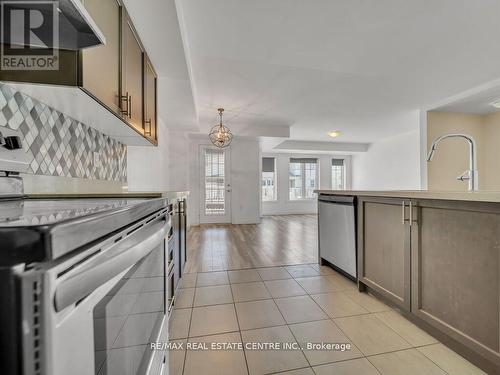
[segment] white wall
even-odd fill
[[[371,144],[366,153],[354,155],[352,161],[352,190],[419,190],[421,185],[420,160],[420,132],[417,125],[415,130],[379,141]]]
[[[230,170],[232,190],[231,197],[231,223],[236,224],[260,223],[260,148],[257,138],[240,138],[236,137],[230,147],[230,154],[231,166]],[[170,155],[169,159],[170,181],[170,190],[189,190],[188,219],[190,225],[198,225],[200,213],[200,189],[202,185],[201,180],[199,151],[201,145],[210,145],[206,136],[198,135],[189,135],[184,132],[171,132]]]
[[[169,190],[176,191],[184,191],[189,190],[189,174],[190,170],[189,165],[190,161],[189,157],[190,153],[190,140],[187,132],[170,130],[169,133],[170,138],[168,151],[169,153]]]
[[[232,224],[250,224],[260,222],[260,172],[261,168],[260,155],[260,146],[257,139],[236,139],[231,149],[231,178],[232,194],[231,198]]]
[[[170,142],[169,130],[159,117],[158,130],[158,147],[134,146],[128,146],[127,151],[127,169],[128,191],[162,191],[169,190],[169,154],[168,150]]]
[[[289,200],[289,160],[293,157],[301,157],[314,158],[318,159],[319,165],[319,189],[331,189],[331,182],[332,178],[331,169],[331,158],[345,158],[346,162],[346,185],[349,190],[351,183],[351,157],[343,155],[309,154],[300,154],[278,153],[273,154],[265,153],[262,157],[274,157],[276,160],[277,186],[277,200],[262,202],[262,215],[269,215],[292,214],[306,214],[317,213],[317,203],[316,199],[306,200]]]
[[[427,162],[427,151],[428,153],[427,144],[427,110],[419,110],[419,126],[420,148],[420,188],[425,190],[428,189],[428,184],[427,171],[428,167]]]

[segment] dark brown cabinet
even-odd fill
[[[410,311],[410,230],[409,205],[407,201],[399,199],[373,198],[359,198],[358,203],[358,272],[360,281],[382,295],[389,299],[395,304]]]
[[[145,136],[155,141],[157,140],[157,76],[153,66],[148,57],[145,54],[144,61],[144,130]]]
[[[120,93],[120,26],[121,8],[117,0],[84,0],[84,5],[87,10],[106,37],[106,44],[104,45],[86,49],[81,52],[82,56],[82,72],[81,83],[83,88],[117,114],[120,110],[120,103],[119,99]]]
[[[59,87],[71,86],[79,92],[73,96],[79,100],[74,106],[88,108],[92,106],[94,100],[105,109],[104,113],[112,117],[105,123],[114,127],[107,132],[117,137],[121,135],[122,141],[137,145],[157,145],[157,76],[131,20],[121,0],[82,0],[88,12],[104,35],[106,44],[77,51],[59,50],[59,70],[54,71],[38,70],[29,71],[0,70],[0,80],[5,81],[41,84],[46,86],[50,95],[68,95],[64,90],[53,90],[55,84]],[[125,132],[122,126],[128,127]]]
[[[122,48],[121,101],[122,114],[126,117],[128,122],[144,134],[144,121],[143,112],[144,106],[143,87],[144,71],[143,62],[144,58],[143,53],[143,49],[133,25],[126,11],[122,11]]]
[[[473,351],[477,356],[479,364],[483,363],[485,368],[492,368],[486,361],[496,364],[498,372],[500,365],[500,205],[480,202],[455,202],[435,200],[419,200],[413,202],[417,219],[412,227],[411,240],[412,266],[412,313],[430,325]]]
[[[358,271],[360,285],[370,289],[398,306],[430,332],[480,366],[492,373],[500,373],[500,204],[494,203],[401,198],[358,197]]]
[[[80,74],[79,56],[79,52],[70,50],[58,50],[59,66],[59,70],[6,70],[0,69],[0,81],[29,83],[40,84],[63,85],[72,86],[78,86]]]
[[[172,210],[170,218],[171,220],[171,239],[169,242],[169,248],[171,245],[171,251],[173,262],[173,268],[172,275],[170,279],[170,284],[172,287],[171,293],[175,296],[178,285],[178,281],[182,278],[187,257],[187,236],[186,238],[187,231],[186,208],[187,197],[178,197],[171,205]],[[174,306],[175,304],[175,297],[174,299]]]

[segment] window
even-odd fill
[[[262,189],[262,201],[273,201],[277,199],[276,178],[276,173],[275,158],[271,157],[263,157],[262,160],[262,177],[261,181]]]
[[[311,199],[315,197],[314,191],[317,187],[317,181],[318,177],[317,168],[317,159],[307,158],[290,158],[289,181],[289,194],[290,200]]]
[[[205,215],[223,215],[225,212],[225,157],[224,150],[208,148],[204,152],[205,166]]]
[[[346,186],[345,181],[345,163],[344,159],[332,159],[332,190],[345,190]]]

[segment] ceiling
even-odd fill
[[[483,115],[500,111],[500,108],[496,108],[490,104],[500,102],[500,80],[496,81],[492,81],[491,84],[480,87],[465,93],[459,97],[451,98],[444,103],[432,109],[432,110],[442,112],[449,112],[473,114]]]
[[[233,129],[290,127],[290,139],[308,141],[333,141],[325,135],[330,130],[339,130],[343,133],[335,141],[348,142],[373,142],[383,138],[415,129],[415,111],[429,106],[445,98],[500,77],[500,46],[495,38],[500,32],[500,0],[442,0],[424,1],[379,0],[375,1],[357,0],[177,0],[126,1],[161,78],[160,90],[166,101],[160,102],[160,115],[171,127],[204,132],[217,121],[217,106],[226,107],[225,121]]]

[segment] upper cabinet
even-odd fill
[[[145,98],[144,102],[145,106],[144,111],[144,115],[145,135],[153,140],[157,140],[157,77],[154,68],[149,59],[145,55],[144,60],[144,94]]]
[[[84,6],[106,37],[106,44],[97,47],[86,49],[81,52],[82,56],[82,87],[114,112],[119,113],[120,109],[120,103],[119,99],[120,91],[120,38],[121,8],[117,0],[84,0]]]
[[[144,61],[143,49],[133,25],[127,13],[123,11],[122,22],[122,73],[121,77],[122,81],[121,99],[122,113],[134,127],[144,133],[144,121],[143,114],[144,102],[143,87],[144,73],[143,59]]]
[[[82,0],[85,11],[102,33],[106,43],[77,51],[59,49],[59,71],[37,70],[0,70],[0,80],[18,83],[38,84],[23,91],[28,94],[39,93],[38,99],[46,102],[51,100],[62,103],[60,110],[82,121],[89,109],[89,100],[102,108],[106,108],[107,118],[89,123],[90,126],[101,126],[99,130],[129,145],[157,145],[156,75],[155,70],[146,52],[130,17],[120,0]],[[68,92],[64,88],[73,87],[77,92],[70,93],[73,106],[63,105],[68,99]],[[103,113],[100,109],[95,112]],[[40,90],[40,83],[44,88]],[[110,129],[101,129],[106,126]],[[128,127],[124,132],[123,127]]]

